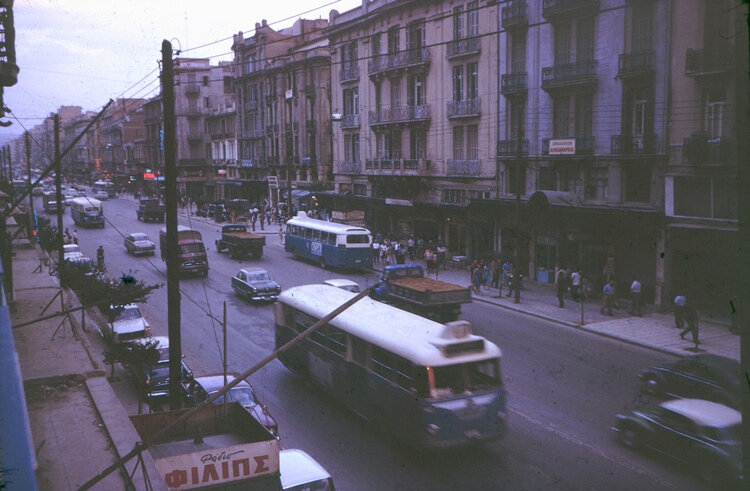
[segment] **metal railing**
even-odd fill
[[[354,114],[344,114],[341,123],[341,128],[358,128],[360,125],[360,116],[359,112]]]
[[[447,105],[448,118],[457,117],[478,116],[480,113],[480,98],[473,99],[469,99],[460,101],[449,101]]]
[[[500,157],[528,156],[529,150],[529,139],[521,139],[519,148],[519,140],[497,140],[497,151],[496,155]]]
[[[686,53],[685,72],[686,75],[697,75],[709,73],[723,72],[729,70],[733,64],[731,56],[731,52],[728,47],[726,50],[715,49],[710,51],[703,49],[699,50],[687,49]]]
[[[368,61],[368,74],[371,75],[384,71],[422,64],[429,63],[430,59],[430,48],[416,48],[410,50],[387,54],[379,55]]]
[[[480,160],[448,160],[446,163],[446,175],[453,176],[475,176],[479,175],[480,169]]]
[[[360,162],[349,161],[351,162],[343,162],[338,164],[335,168],[335,172],[341,174],[359,174],[361,171],[361,166]]]
[[[653,50],[646,50],[629,53],[620,54],[618,60],[618,77],[624,77],[647,73],[653,73],[655,53]]]
[[[340,71],[340,81],[341,83],[358,80],[360,76],[359,72],[359,68],[358,64],[354,63],[345,63]]]
[[[731,160],[731,147],[730,143],[726,137],[714,138],[710,138],[704,134],[696,134],[688,137],[684,138],[683,143],[682,159],[684,163],[693,165],[708,164],[728,164]]]
[[[401,106],[393,108],[384,108],[378,111],[369,111],[369,124],[372,125],[414,121],[420,121],[430,119],[430,104],[414,105]]]
[[[514,72],[516,73],[501,74],[501,93],[505,95],[524,93],[527,91],[527,72]]]
[[[528,24],[527,3],[525,0],[513,0],[502,8],[502,26],[506,29],[510,27]]]
[[[655,141],[655,134],[647,134],[645,135],[611,135],[611,154],[627,155],[638,154],[649,154],[654,153]]]
[[[447,57],[450,58],[472,54],[479,54],[481,51],[481,43],[479,37],[469,37],[452,41],[447,44]]]
[[[546,18],[548,18],[565,15],[573,15],[578,11],[584,9],[591,9],[598,8],[599,0],[543,0],[542,11],[542,15]]]
[[[597,80],[596,68],[597,64],[596,60],[581,61],[581,62],[561,64],[543,68],[542,75],[542,88],[545,89],[563,86],[568,86],[584,84],[595,84]]]

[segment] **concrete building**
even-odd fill
[[[221,200],[227,200],[235,198],[233,191],[237,186],[237,178],[245,178],[237,160],[236,107],[234,95],[234,66],[232,62],[224,61],[211,69],[211,80],[210,84],[214,89],[209,97],[209,109],[206,121],[210,141],[211,173],[214,185],[214,198]]]
[[[135,166],[131,169],[129,162],[134,160],[134,152],[133,147],[136,140],[144,138],[145,132],[143,105],[147,100],[139,98],[121,98],[114,101],[99,121],[94,130],[100,132],[100,139],[94,143],[96,147],[94,158],[96,179],[109,179],[120,189],[125,190],[135,185]]]
[[[495,2],[393,1],[362,1],[362,6],[343,13],[331,11],[329,33],[332,56],[332,110],[341,116],[333,123],[335,195],[327,198],[325,205],[340,210],[363,210],[369,227],[393,237],[413,236],[443,241],[453,255],[476,255],[493,252],[492,220],[484,226],[471,226],[469,207],[472,200],[496,198],[497,167],[494,158],[498,119],[497,114],[498,97],[497,82],[499,4]]]
[[[163,121],[163,110],[161,96],[159,95],[148,100],[144,105],[144,122],[145,128],[144,151],[144,171],[142,178],[140,190],[142,194],[152,194],[159,195],[163,193],[161,187],[164,177]]]
[[[238,69],[235,80],[239,146],[240,186],[238,195],[253,202],[263,203],[267,199],[273,206],[279,202],[288,202],[288,190],[292,191],[292,207],[305,207],[311,203],[312,192],[326,189],[332,180],[330,130],[330,57],[323,29],[327,26],[327,21],[299,19],[291,27],[275,31],[264,21],[256,24],[254,34],[246,39],[242,32],[235,35],[233,41],[234,62]]]

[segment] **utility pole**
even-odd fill
[[[54,164],[56,176],[55,176],[57,211],[57,232],[58,254],[58,267],[60,267],[64,258],[63,239],[63,216],[64,206],[62,197],[61,184],[62,173],[61,164],[60,141],[60,127],[59,114],[55,114],[53,119],[54,125]]]
[[[170,409],[179,409],[181,405],[180,391],[181,387],[181,303],[179,287],[177,224],[177,194],[176,183],[177,177],[176,160],[175,109],[172,45],[168,40],[162,40],[162,75],[161,84],[164,124],[164,152],[166,227],[166,251],[168,315],[169,357],[169,391]]]
[[[29,197],[28,222],[27,235],[30,244],[34,238],[32,231],[34,227],[33,222],[34,211],[33,204],[33,195],[31,191],[32,187],[31,168],[31,157],[30,136],[27,130],[24,135],[25,151],[27,166],[27,177]],[[33,248],[35,244],[31,244]]]

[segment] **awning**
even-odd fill
[[[293,189],[292,192],[292,197],[298,199],[306,197],[311,194],[310,191],[302,189]],[[287,192],[285,191],[282,195],[283,198],[287,198],[288,196]]]

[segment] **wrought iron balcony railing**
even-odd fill
[[[711,50],[701,50],[687,49],[686,53],[685,74],[689,76],[697,76],[715,74],[720,74],[729,71],[733,64],[731,56],[731,50],[727,47],[726,51],[717,49]]]
[[[446,164],[446,175],[451,176],[475,176],[479,175],[480,169],[480,160],[448,160]]]
[[[611,135],[611,154],[625,155],[651,154],[655,152],[655,134],[647,134],[645,135]]]
[[[584,85],[596,85],[597,79],[596,68],[597,64],[596,60],[581,61],[581,62],[562,64],[543,68],[542,75],[542,88],[546,90],[557,88],[579,86]]]
[[[360,116],[359,112],[354,114],[347,114],[343,115],[341,122],[341,126],[343,129],[350,128],[356,128],[360,127]]]
[[[471,117],[480,116],[480,98],[474,98],[476,99],[471,99],[459,101],[449,101],[447,105],[448,118]]]
[[[359,80],[359,68],[358,64],[354,63],[345,63],[340,71],[340,82],[342,83]]]
[[[578,15],[586,10],[592,11],[598,9],[599,1],[597,0],[543,0],[542,10],[542,14],[548,21],[560,17]]]
[[[515,73],[502,74],[501,79],[501,93],[506,96],[519,95],[527,94],[527,72],[517,72]]]
[[[694,165],[709,164],[728,164],[731,160],[731,152],[732,148],[729,141],[726,137],[710,138],[704,134],[695,134],[688,137],[683,140],[683,163]]]
[[[416,48],[410,50],[376,56],[368,62],[368,73],[370,76],[387,71],[397,69],[430,63],[430,48]]]
[[[518,140],[497,140],[497,157],[508,157],[527,156],[529,152],[529,140],[527,139],[520,140],[520,146]]]
[[[335,172],[339,174],[357,174],[361,173],[361,163],[358,161],[348,161],[339,163],[335,167]]]
[[[452,41],[447,44],[447,56],[449,59],[462,56],[479,54],[481,51],[481,43],[479,37],[469,37]]]
[[[502,8],[502,26],[506,29],[514,27],[524,26],[528,24],[527,3],[525,0],[513,0],[506,5],[506,6]]]
[[[377,125],[393,123],[416,122],[424,121],[430,119],[430,104],[422,105],[411,105],[392,108],[384,108],[378,111],[369,111],[369,125]]]
[[[654,62],[655,54],[653,50],[646,50],[629,53],[620,54],[618,61],[618,77],[625,78],[654,74]]]

